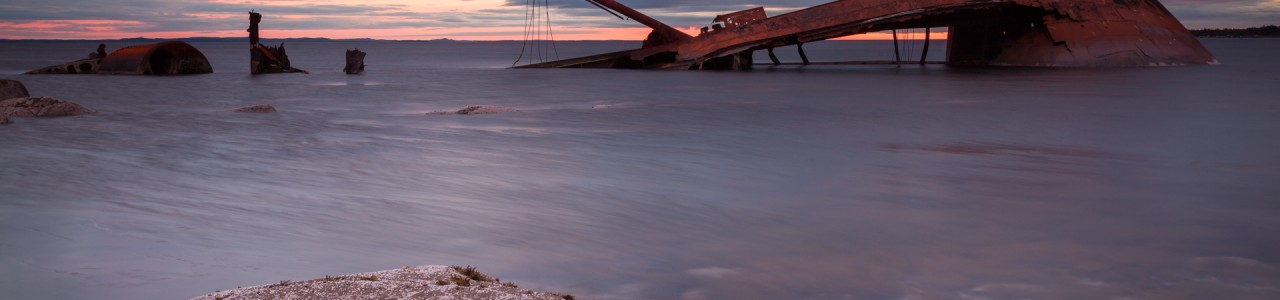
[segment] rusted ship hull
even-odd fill
[[[116,50],[102,58],[89,58],[30,71],[26,74],[97,74],[120,75],[175,75],[213,73],[212,67],[206,57],[196,48],[184,42],[178,41],[170,41],[158,43],[130,46]]]
[[[196,48],[184,42],[176,41],[126,47],[112,52],[103,59],[98,69],[98,73],[103,74],[165,75],[193,74],[212,73],[212,68],[206,57]]]
[[[524,66],[534,68],[594,67],[672,69],[750,69],[752,51],[794,45],[877,31],[913,28],[949,28],[947,64],[964,66],[1085,67],[1120,67],[1217,64],[1216,60],[1168,10],[1156,0],[1088,0],[1066,1],[1038,0],[932,0],[910,1],[882,0],[842,0],[772,17],[765,17],[763,11],[749,10],[731,14],[747,21],[726,23],[723,15],[715,18],[718,26],[697,36],[686,35],[657,43],[648,40],[642,49]],[[590,0],[612,9],[623,5],[611,0]],[[659,32],[670,32],[669,26],[655,26],[645,23]],[[614,9],[624,15],[639,12]]]

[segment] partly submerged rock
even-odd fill
[[[50,97],[24,97],[4,100],[0,100],[0,116],[21,117],[60,117],[84,115],[94,113],[94,111],[74,103]]]
[[[434,265],[429,266],[403,267],[399,269],[323,278],[295,282],[286,280],[275,284],[255,286],[211,293],[194,298],[192,300],[235,299],[540,299],[553,300],[572,299],[572,296],[545,292],[537,292],[521,288],[510,282],[504,282],[478,272],[472,267],[465,268]]]
[[[0,100],[3,100],[13,98],[30,97],[28,91],[23,84],[19,81],[14,80],[0,79]]]
[[[519,112],[516,109],[507,107],[488,105],[471,105],[455,111],[435,111],[427,113],[428,114],[436,115],[447,114],[469,115],[480,114],[493,114],[500,113]]]
[[[256,105],[243,107],[239,108],[233,110],[233,112],[249,113],[274,113],[278,111],[271,105],[267,104]]]

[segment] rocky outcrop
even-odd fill
[[[233,110],[233,112],[248,113],[274,113],[278,111],[271,105],[267,104],[256,105],[243,107],[239,108]]]
[[[94,113],[94,111],[74,103],[50,97],[24,97],[4,100],[0,100],[0,116],[17,117],[60,117],[84,115]]]
[[[272,299],[523,299],[556,300],[573,299],[573,296],[522,289],[510,282],[506,282],[475,271],[475,267],[457,267],[430,265],[429,266],[403,267],[399,269],[324,278],[296,282],[285,280],[275,284],[263,285],[216,292],[193,298],[193,300]]]
[[[455,111],[436,111],[428,112],[429,115],[448,115],[452,114],[463,115],[488,114],[519,112],[516,109],[507,107],[488,105],[471,105]]]
[[[0,100],[3,100],[12,98],[29,97],[28,91],[23,84],[19,81],[14,80],[0,79]]]

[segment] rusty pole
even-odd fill
[[[769,48],[768,46],[768,55],[774,65],[780,65],[781,63],[773,51],[775,47],[770,46]]]
[[[926,27],[925,34],[925,39],[920,60],[920,64],[923,65],[927,62],[926,61],[929,49],[930,41],[930,28]]]
[[[665,24],[613,0],[589,0],[589,1],[609,8],[653,29],[665,32],[679,38],[688,39],[693,37]]]
[[[797,45],[799,54],[802,60],[803,65],[808,65],[811,63],[810,62],[803,48],[803,43],[798,43]]]

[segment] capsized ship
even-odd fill
[[[844,0],[832,2],[768,18],[764,7],[759,7],[717,16],[711,26],[696,36],[689,35],[613,0],[586,0],[612,13],[624,15],[653,29],[639,49],[521,66],[525,68],[625,68],[648,69],[749,69],[753,65],[752,52],[794,45],[802,51],[804,43],[879,31],[921,28],[948,28],[946,64],[956,66],[1079,67],[1126,67],[1217,64],[1217,59],[1157,0]]]

